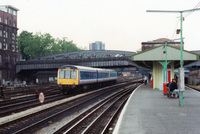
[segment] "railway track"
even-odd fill
[[[50,133],[54,132],[59,131],[59,129],[63,127],[61,122],[61,125],[57,125],[60,121],[67,118],[67,121],[65,119],[65,122],[71,121],[78,115],[79,115],[85,111],[86,111],[87,107],[96,107],[92,105],[94,105],[98,102],[100,102],[104,97],[108,96],[117,90],[116,88],[120,88],[123,86],[127,85],[127,83],[123,83],[125,84],[121,84],[115,85],[115,87],[111,89],[111,87],[107,87],[103,89],[95,91],[89,92],[91,93],[86,93],[86,95],[76,95],[78,96],[68,98],[64,100],[61,100],[52,106],[46,106],[46,108],[27,114],[28,113],[24,113],[24,116],[21,116],[8,122],[3,121],[0,125],[0,133],[7,133],[5,134],[12,133],[32,133],[40,131],[45,131],[43,130],[47,128]],[[59,128],[52,128],[48,126],[50,126],[57,127]]]
[[[51,85],[42,84],[40,85],[29,86],[23,87],[17,87],[12,90],[10,89],[4,89],[3,93],[4,95],[2,99],[9,100],[13,98],[20,98],[21,96],[34,95],[39,93],[40,92],[45,92],[43,93],[48,94],[50,91],[51,93],[54,92],[58,91],[59,88],[58,87],[56,84],[49,84]]]
[[[200,92],[200,89],[193,86],[187,85],[185,86],[193,89],[199,92]]]
[[[33,99],[29,99],[29,98],[26,100],[18,103],[14,103],[9,105],[1,106],[0,109],[0,117],[7,116],[18,112],[23,111],[27,109],[35,107],[41,105],[37,98],[34,97]],[[56,101],[62,99],[66,98],[67,97],[60,94],[55,94],[57,95],[50,95],[46,97],[45,98],[45,104],[48,103]]]
[[[38,97],[39,86],[38,88],[28,89],[32,91],[29,91],[27,92],[23,90],[23,91],[14,91],[15,94],[17,92],[21,94],[20,95],[18,94],[12,95],[14,96],[13,99],[6,100],[2,101],[0,101],[0,117],[8,116],[9,115],[20,112],[21,111],[41,105],[39,102]],[[64,98],[67,96],[62,96],[61,94],[61,90],[60,92],[54,84],[54,86],[50,85],[52,86],[47,86],[44,88],[43,86],[41,87],[45,93],[45,99],[46,97],[45,104],[59,100]],[[21,95],[24,94],[27,93],[27,95]],[[19,92],[23,92],[21,93]]]
[[[54,133],[54,134],[67,133],[71,134],[74,133],[104,133],[110,129],[107,128],[109,128],[111,121],[115,119],[116,115],[120,110],[125,103],[128,98],[130,94],[133,90],[133,87],[122,90],[113,95],[107,97],[100,102],[96,104],[92,107],[77,117],[67,124],[65,125]]]

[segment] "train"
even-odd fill
[[[109,69],[95,68],[83,66],[69,65],[64,65],[58,68],[57,77],[57,83],[62,90],[64,95],[71,91],[79,91],[81,90],[86,91],[89,89],[93,88],[97,88],[109,85],[115,84],[117,79],[117,73],[115,70]]]

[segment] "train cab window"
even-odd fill
[[[64,77],[64,72],[65,71],[61,70],[59,72],[59,78],[63,79]]]
[[[68,71],[65,71],[65,77],[63,78],[70,79],[70,70],[66,70]]]
[[[59,73],[59,78],[62,79],[76,79],[76,73],[77,75],[76,71],[64,70],[60,70]]]
[[[76,71],[71,71],[71,79],[76,79]]]
[[[70,71],[62,70],[60,70],[59,73],[59,78],[61,79],[65,79],[63,78],[69,79],[70,77]]]

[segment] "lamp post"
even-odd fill
[[[180,83],[179,90],[180,93],[179,104],[182,108],[183,106],[183,99],[184,83],[184,72],[181,71],[184,71],[183,64],[183,44],[182,29],[182,23],[183,19],[182,14],[186,12],[197,11],[195,10],[200,10],[200,8],[195,8],[197,9],[193,9],[178,11],[162,10],[146,10],[146,12],[150,12],[165,13],[180,13],[180,34],[181,42],[180,55],[181,59],[180,57],[180,67],[179,74],[180,78],[179,80],[181,84]]]

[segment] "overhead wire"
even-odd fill
[[[199,8],[200,6],[200,2],[193,8],[194,10],[192,11],[191,11],[184,16],[183,19],[184,19],[189,16],[195,11],[195,9]],[[172,39],[174,39],[174,36],[177,34],[175,34],[177,30],[178,26],[180,22],[180,19],[178,19],[178,21],[175,27],[175,29],[172,36]]]
[[[196,8],[200,7],[200,2],[193,8],[194,10],[192,11],[191,11],[184,16],[184,18],[185,18],[192,14],[195,10],[195,9],[198,9]]]

